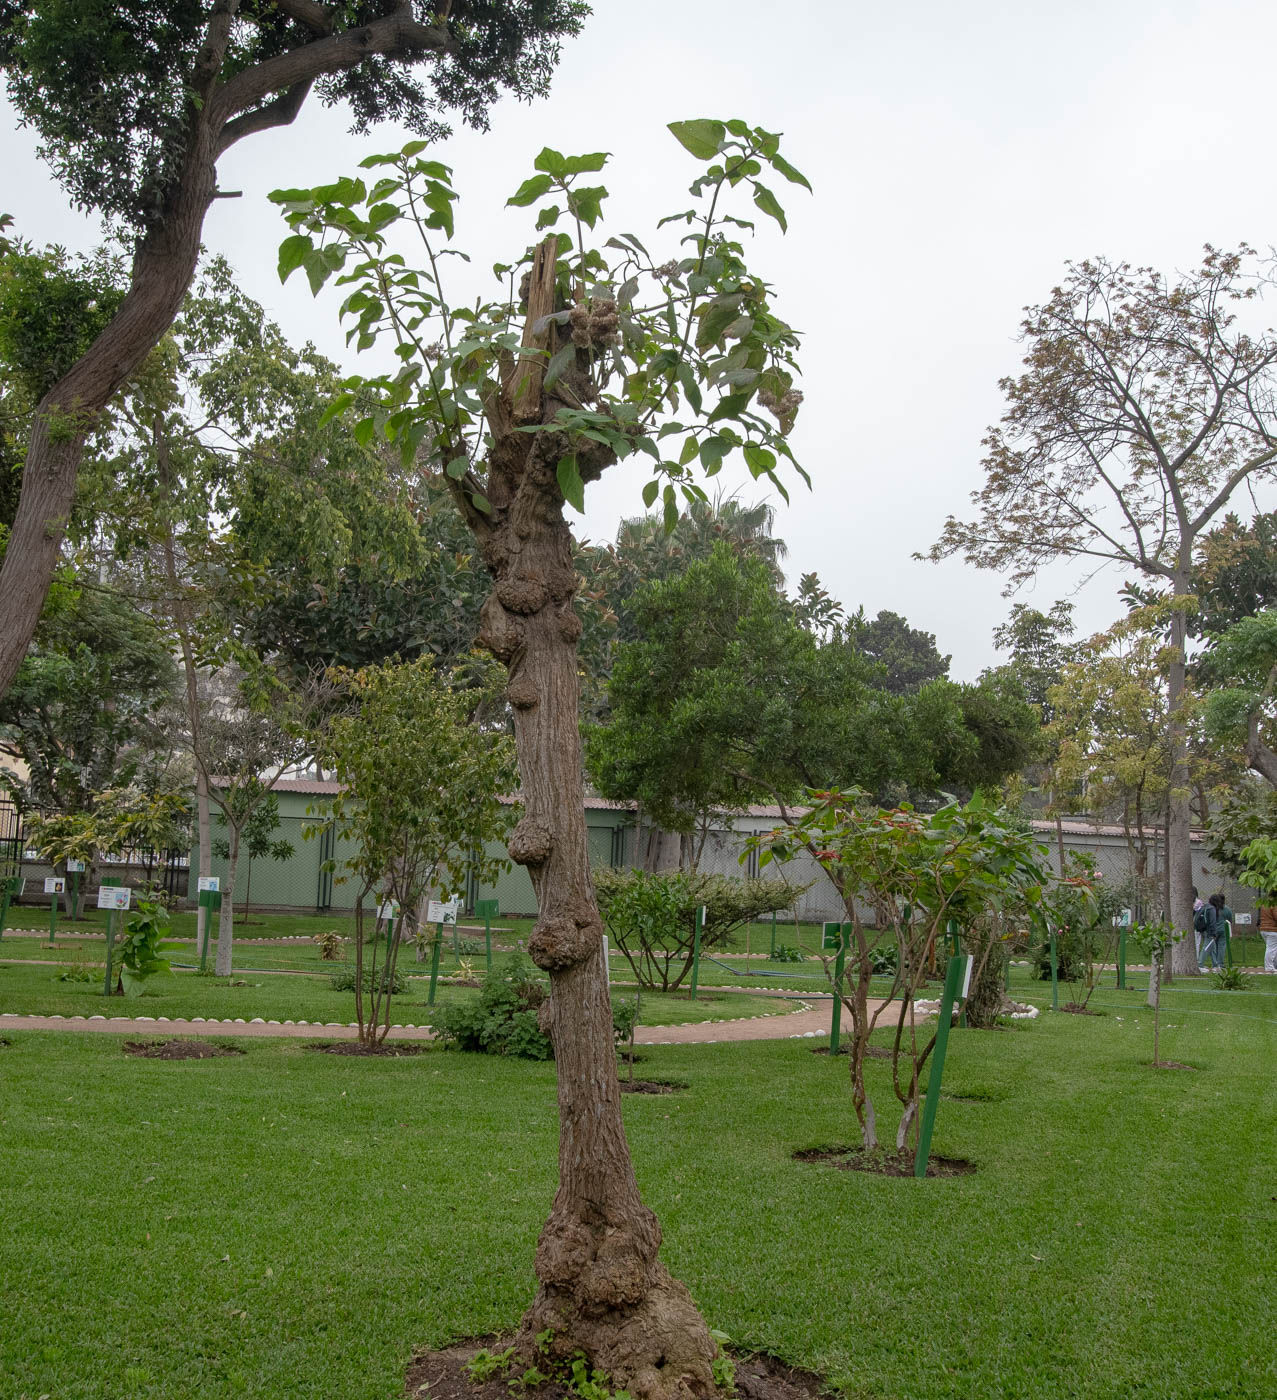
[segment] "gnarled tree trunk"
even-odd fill
[[[572,392],[569,374],[550,398],[541,394],[542,360],[522,359],[487,405],[494,442],[486,490],[490,512],[476,511],[463,486],[457,492],[496,586],[483,609],[479,640],[507,666],[525,813],[508,841],[511,858],[529,869],[540,911],[527,948],[535,963],[550,974],[551,994],[539,1017],[553,1044],[558,1078],[560,1185],[536,1251],[537,1297],[520,1325],[519,1350],[533,1356],[538,1334],[553,1331],[552,1352],[565,1358],[578,1348],[639,1400],[710,1394],[715,1344],[685,1286],[670,1276],[658,1258],[661,1228],[640,1197],[623,1127],[600,918],[589,871],[578,711],[578,642],[582,628],[572,606],[577,580],[556,469],[560,456],[574,449],[583,480],[595,478],[614,458],[603,448],[591,459],[557,432],[519,432],[520,424],[548,423]],[[537,250],[524,343],[551,350],[554,331],[543,320],[554,307],[555,241],[553,235]]]

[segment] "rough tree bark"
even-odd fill
[[[456,491],[495,585],[482,611],[479,641],[507,666],[525,814],[508,840],[510,856],[529,870],[540,912],[527,947],[535,963],[550,975],[551,993],[539,1015],[555,1051],[560,1121],[559,1187],[535,1255],[539,1291],[519,1330],[519,1350],[533,1356],[537,1335],[551,1329],[561,1357],[578,1348],[639,1400],[711,1394],[716,1346],[685,1285],[671,1277],[659,1260],[660,1225],[640,1197],[623,1127],[600,918],[589,871],[578,711],[578,642],[582,628],[572,606],[577,580],[556,469],[560,456],[574,450],[582,479],[593,480],[615,459],[605,447],[568,441],[559,431],[520,432],[521,426],[552,421],[560,406],[576,406],[575,384],[584,389],[585,378],[569,371],[547,395],[542,390],[544,358],[521,358],[486,404],[493,443],[485,492],[491,511],[475,510],[471,497],[478,483],[458,482]],[[556,239],[553,234],[538,248],[530,281],[524,345],[551,352],[556,332],[543,319],[555,309]]]
[[[218,977],[229,977],[232,971],[233,955],[234,896],[240,847],[240,827],[228,820],[229,842],[229,859],[225,884],[222,893],[217,937],[215,972]]]
[[[1183,712],[1186,684],[1186,663],[1187,620],[1184,612],[1177,610],[1172,615],[1171,659],[1168,669],[1168,734],[1171,766],[1170,787],[1167,797],[1167,835],[1169,851],[1169,872],[1170,916],[1173,926],[1184,931],[1184,936],[1172,945],[1169,962],[1173,974],[1197,975],[1198,967],[1192,932],[1193,926],[1192,866],[1190,836],[1190,799],[1187,733]],[[1177,597],[1191,592],[1191,543],[1181,553],[1180,568],[1172,581],[1172,592]]]
[[[0,696],[6,691],[26,653],[58,561],[86,437],[98,415],[155,346],[174,319],[194,275],[205,214],[216,195],[216,161],[243,136],[292,122],[317,76],[354,67],[375,53],[398,55],[450,52],[454,46],[446,31],[414,23],[410,3],[397,3],[391,13],[361,28],[338,35],[324,34],[322,25],[331,26],[321,5],[310,6],[322,38],[242,70],[223,83],[220,76],[232,39],[238,0],[223,0],[214,9],[190,82],[189,136],[182,168],[163,215],[135,251],[129,290],[116,313],[87,351],[43,397],[33,417],[18,506],[0,571]]]

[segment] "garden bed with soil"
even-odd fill
[[[883,1150],[872,1154],[863,1149],[843,1145],[811,1148],[794,1152],[793,1160],[806,1163],[825,1163],[841,1170],[910,1178],[914,1177],[914,1155],[911,1151],[900,1152]],[[931,1155],[926,1174],[927,1179],[973,1174],[976,1170],[976,1165],[968,1160]]]
[[[247,1053],[240,1047],[222,1044],[215,1045],[205,1041],[181,1039],[172,1039],[161,1041],[124,1041],[122,1048],[124,1053],[135,1057],[170,1061],[219,1058],[241,1056]]]
[[[427,1043],[415,1043],[396,1040],[370,1045],[354,1040],[310,1043],[303,1047],[307,1051],[337,1055],[391,1058],[413,1056],[427,1052],[430,1047]]]

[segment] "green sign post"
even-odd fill
[[[691,988],[691,1000],[697,1000],[698,994],[699,964],[701,940],[706,912],[704,905],[697,907],[694,930],[692,979]]]
[[[429,989],[427,1005],[435,1004],[437,983],[444,925],[441,921],[436,924],[436,934],[433,942]]]
[[[1118,965],[1117,972],[1117,989],[1126,989],[1127,937],[1127,926],[1123,923],[1119,929]]]
[[[1055,929],[1050,929],[1049,934],[1049,950],[1052,992],[1052,1010],[1057,1012],[1059,1008],[1058,993],[1058,955]]]
[[[822,936],[822,948],[836,947],[835,967],[833,977],[833,1000],[829,1052],[831,1056],[838,1054],[840,1034],[842,980],[848,943],[849,924],[828,922],[823,925]]]
[[[965,969],[966,959],[961,956],[950,956],[941,1002],[927,1090],[919,1132],[919,1139],[914,1171],[915,1179],[925,1178],[929,1159],[931,1141],[940,1096],[942,1075],[952,1017],[954,1003],[958,995]]]
[[[774,910],[771,915],[771,933],[769,958],[774,960],[776,945],[776,922],[777,916]]]
[[[950,946],[949,950],[951,955],[956,956],[960,954],[960,928],[957,918],[949,918],[947,921],[946,930],[949,938]]]
[[[474,908],[476,916],[483,918],[485,926],[485,944],[486,966],[488,972],[492,971],[492,950],[491,923],[493,918],[499,916],[499,901],[495,898],[476,901]]]

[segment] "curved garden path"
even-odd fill
[[[0,1013],[0,1030],[44,1030],[153,1036],[157,1034],[208,1037],[354,1039],[357,1029],[349,1024],[262,1020],[108,1016],[104,1014],[91,1017],[37,1016]],[[732,1020],[639,1028],[635,1041],[643,1045],[710,1043],[828,1036],[830,1030],[832,998],[804,994],[799,998],[775,994],[778,1002],[794,1002],[800,1009]],[[426,1026],[395,1025],[390,1034],[393,1039],[428,1040],[434,1033]],[[738,993],[743,989],[715,987],[715,991]],[[767,995],[751,988],[742,994]]]

